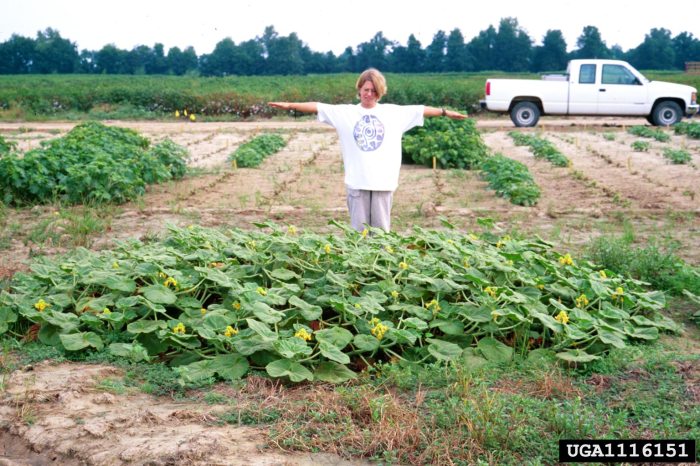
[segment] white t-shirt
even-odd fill
[[[376,104],[372,109],[366,109],[359,104],[353,105],[349,104],[335,105],[317,103],[318,121],[334,126],[339,136],[345,172],[345,184],[349,187],[355,189],[382,191],[393,191],[398,187],[399,173],[402,159],[401,142],[403,133],[414,127],[423,125],[424,105],[403,106],[392,104]]]

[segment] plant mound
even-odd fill
[[[489,149],[484,143],[473,119],[459,120],[454,120],[447,118],[427,118],[423,126],[415,128],[404,135],[402,144],[404,160],[410,162],[431,167],[435,157],[437,167],[442,168],[475,169],[489,156]]]
[[[122,203],[136,198],[144,194],[146,185],[184,177],[186,169],[186,149],[167,139],[152,147],[147,139],[130,129],[106,126],[97,122],[86,122],[75,127],[63,137],[42,143],[42,147],[20,154],[9,152],[0,156],[0,187],[3,203],[17,205],[40,204],[58,201],[74,204],[83,203]]]
[[[267,157],[276,153],[286,146],[286,142],[284,138],[278,134],[266,133],[257,136],[242,145],[229,155],[229,161],[234,162],[239,167],[255,168],[259,166]]]
[[[489,360],[502,361],[534,350],[569,361],[584,362],[598,358],[612,347],[622,347],[632,341],[656,340],[662,330],[679,330],[676,324],[658,313],[665,305],[663,293],[646,290],[641,282],[625,278],[552,250],[551,245],[541,240],[469,236],[450,229],[438,231],[419,228],[407,235],[377,231],[359,233],[340,224],[341,235],[302,233],[267,222],[256,231],[169,227],[169,234],[163,241],[148,243],[131,240],[113,250],[93,252],[81,248],[57,259],[39,258],[31,265],[31,272],[16,274],[0,297],[0,331],[25,339],[33,337],[66,351],[104,350],[132,360],[164,360],[176,367],[185,381],[219,377],[235,380],[253,369],[265,369],[271,377],[340,382],[356,377],[356,372],[378,361],[402,359],[427,362],[463,360],[475,364]]]

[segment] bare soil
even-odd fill
[[[488,147],[527,165],[543,193],[535,207],[515,206],[491,192],[476,173],[405,165],[402,170],[400,185],[394,197],[393,229],[402,233],[416,226],[440,228],[442,216],[464,231],[478,230],[477,218],[491,217],[499,230],[541,235],[562,250],[578,251],[599,234],[618,234],[631,228],[640,244],[651,238],[677,242],[679,254],[690,264],[700,265],[700,175],[700,141],[672,135],[670,143],[652,142],[649,152],[634,152],[630,145],[639,138],[626,132],[628,126],[646,124],[642,119],[544,119],[538,128],[528,130],[549,139],[573,164],[562,169],[535,158],[526,147],[517,147],[508,133],[514,129],[509,120],[495,119],[476,122]],[[104,390],[100,381],[121,376],[116,368],[98,365],[44,363],[7,374],[0,382],[0,465],[80,465],[167,464],[288,465],[356,464],[331,455],[295,455],[268,446],[264,428],[216,424],[216,415],[224,406],[161,399],[141,393],[114,393]],[[188,148],[193,174],[183,180],[152,187],[143,199],[109,211],[107,231],[90,237],[85,245],[97,249],[110,247],[115,240],[162,235],[167,224],[254,228],[253,223],[270,219],[279,223],[317,231],[333,231],[329,219],[347,221],[342,166],[337,135],[331,127],[309,120],[275,121],[232,123],[105,122],[134,129],[155,142],[167,138]],[[58,209],[53,205],[28,209],[6,209],[3,229],[13,231],[0,253],[0,280],[27,268],[27,261],[36,254],[55,254],[77,245],[70,237],[59,236],[57,240],[34,242],[32,233]],[[255,169],[234,168],[226,161],[229,154],[255,134],[279,130],[288,140],[287,147]],[[38,146],[41,141],[67,133],[74,123],[0,123],[0,134],[26,149]],[[666,147],[688,150],[694,160],[688,165],[672,165],[662,154]]]

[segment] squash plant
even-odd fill
[[[144,243],[132,239],[114,249],[97,252],[80,249],[58,258],[37,258],[26,273],[16,273],[0,296],[0,331],[19,338],[35,334],[41,342],[69,351],[106,350],[117,356],[137,360],[164,360],[177,367],[182,379],[193,380],[210,377],[236,379],[255,369],[264,370],[272,377],[294,381],[313,380],[340,382],[356,377],[356,373],[376,361],[400,359],[431,362],[502,360],[534,351],[555,356],[563,360],[584,363],[601,357],[612,347],[623,347],[631,342],[657,340],[661,331],[677,331],[679,327],[659,312],[665,305],[663,293],[648,290],[643,283],[603,270],[590,263],[556,251],[546,241],[459,233],[446,223],[443,231],[415,227],[411,234],[385,233],[380,230],[359,233],[337,222],[338,235],[301,232],[268,222],[255,231],[169,227],[169,234],[162,242]]]

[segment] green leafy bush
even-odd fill
[[[665,132],[661,129],[653,129],[646,126],[638,125],[629,128],[628,131],[630,134],[642,137],[651,138],[656,140],[660,142],[666,142],[670,140],[670,136]]]
[[[632,142],[631,146],[634,151],[641,152],[646,152],[648,151],[650,147],[650,143],[647,141],[639,140]]]
[[[0,155],[8,153],[16,149],[17,145],[16,143],[11,141],[6,141],[0,134]]]
[[[515,131],[508,132],[509,134],[514,140],[515,144],[519,146],[525,145],[529,146],[531,151],[536,158],[542,158],[547,160],[556,166],[565,167],[570,165],[570,160],[558,150],[554,144],[547,140],[534,135],[527,134]]]
[[[675,134],[686,135],[691,138],[696,139],[700,139],[700,123],[694,121],[692,122],[688,122],[682,121],[673,126]]]
[[[73,204],[90,202],[95,203],[120,203],[137,198],[144,193],[146,184],[157,183],[183,176],[186,170],[185,159],[187,150],[167,140],[151,148],[149,141],[131,129],[111,127],[95,122],[79,124],[63,137],[44,142],[41,147],[23,154],[6,154],[0,157],[0,185],[3,195],[3,202],[16,205],[49,203],[56,200]]]
[[[446,118],[426,118],[424,126],[415,128],[404,135],[402,144],[403,150],[404,162],[411,162],[432,167],[434,157],[439,168],[449,168],[472,169],[476,168],[488,157],[489,153],[487,146],[483,142],[473,119],[459,120],[454,120]]]
[[[490,187],[495,190],[498,195],[510,200],[514,204],[518,205],[531,206],[536,204],[541,194],[540,190],[526,166],[520,162],[498,154],[489,158],[481,164],[481,176],[488,182]]]
[[[663,153],[664,157],[668,159],[674,164],[686,164],[690,162],[692,158],[689,152],[685,150],[679,149],[666,148]]]
[[[192,381],[217,376],[226,379],[241,378],[253,366],[264,367],[271,377],[339,382],[356,377],[356,370],[373,361],[396,358],[416,361],[509,360],[515,352],[536,348],[566,361],[591,362],[613,347],[622,348],[627,342],[656,340],[662,330],[678,331],[678,326],[659,313],[665,304],[662,293],[646,291],[638,282],[600,270],[596,265],[553,251],[550,244],[538,239],[481,238],[452,230],[436,231],[417,228],[409,236],[375,230],[370,237],[341,224],[343,235],[303,233],[266,223],[260,232],[170,227],[169,236],[162,242],[146,244],[133,240],[112,251],[75,250],[64,257],[36,259],[29,272],[16,274],[0,297],[0,333],[24,334],[31,326],[39,325],[38,340],[66,351],[107,350],[112,354],[137,361],[161,358],[171,361],[185,380]]]
[[[277,134],[263,134],[255,137],[251,140],[238,147],[234,152],[229,155],[229,161],[235,162],[238,167],[248,167],[252,168],[257,167],[269,156],[281,150],[286,144],[285,138]]]

